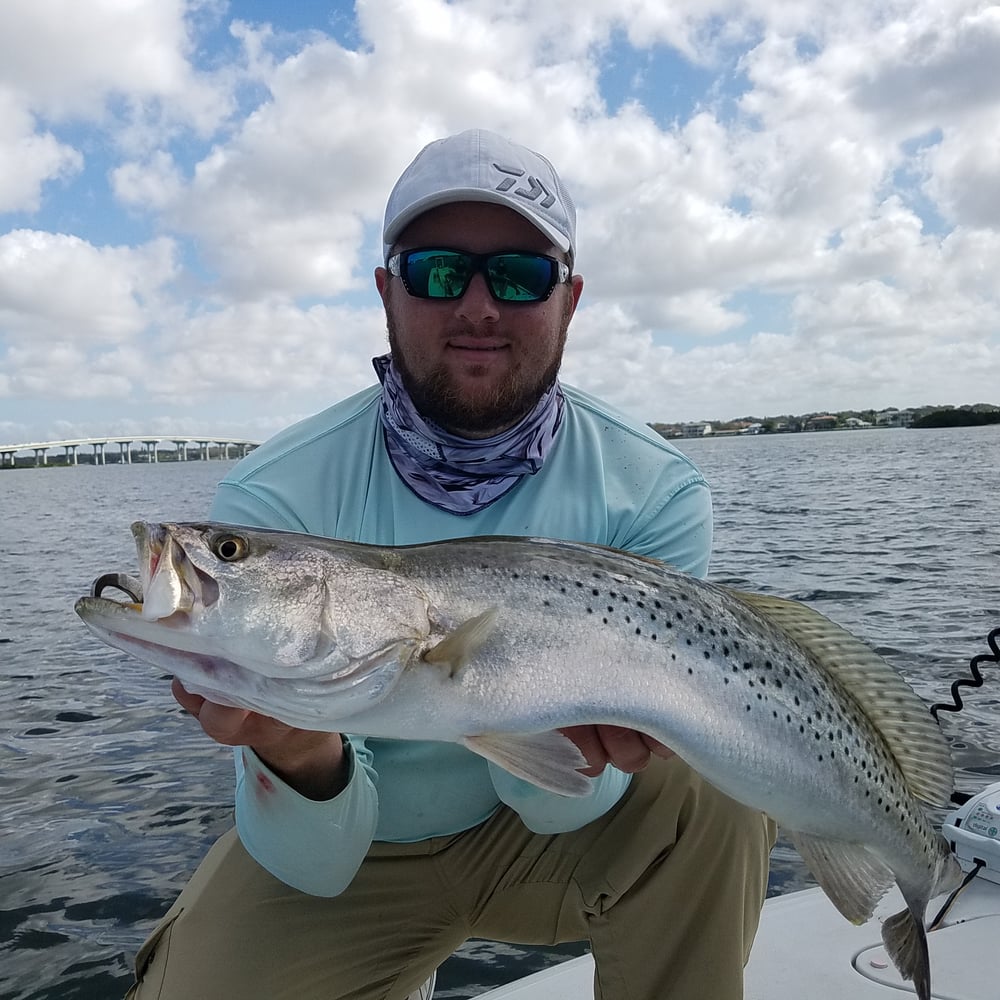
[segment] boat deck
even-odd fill
[[[768,899],[746,974],[744,1000],[900,1000],[915,995],[912,985],[901,980],[882,948],[880,932],[881,921],[904,906],[896,889],[883,900],[871,921],[857,928],[840,915],[818,887]],[[933,997],[939,1000],[997,1000],[1000,995],[1000,885],[977,877],[957,899],[942,925],[928,936],[932,974]],[[593,963],[586,955],[483,994],[479,1000],[578,1000],[592,995]],[[929,919],[936,915],[944,897],[929,906]]]

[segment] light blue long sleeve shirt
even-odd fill
[[[563,385],[567,403],[563,423],[542,468],[486,509],[464,516],[447,513],[418,498],[395,473],[384,448],[379,413],[379,386],[375,386],[283,431],[241,461],[221,483],[209,514],[214,521],[296,531],[376,544],[403,545],[473,535],[533,535],[599,543],[658,558],[694,575],[705,576],[711,547],[712,521],[710,493],[701,474],[685,456],[654,432],[579,390]],[[286,785],[248,748],[237,748],[236,824],[242,843],[259,864],[291,886],[316,895],[336,895],[351,883],[373,840],[408,842],[466,830],[486,819],[503,803],[513,808],[533,832],[556,833],[579,828],[609,810],[628,788],[629,776],[610,766],[592,782],[590,795],[570,799],[539,789],[455,744],[349,737],[350,772],[347,787],[334,799],[313,802]]]

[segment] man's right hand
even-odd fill
[[[196,718],[206,734],[220,744],[231,746],[249,746],[282,781],[307,798],[321,800],[333,798],[346,786],[348,775],[348,761],[340,734],[298,729],[263,715],[248,710],[220,705],[185,690],[176,677],[172,683],[172,693],[180,705]]]

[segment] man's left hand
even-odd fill
[[[595,777],[603,772],[606,765],[610,763],[623,772],[634,773],[646,767],[653,755],[664,758],[672,757],[674,752],[658,741],[644,734],[631,729],[610,725],[585,725],[562,728],[561,732],[574,742],[586,758],[590,766],[579,770],[586,776]]]

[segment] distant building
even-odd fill
[[[914,412],[910,409],[901,410],[894,408],[889,408],[876,414],[876,424],[881,427],[909,427],[912,423],[914,419]]]
[[[694,422],[692,423],[686,423],[681,425],[682,436],[686,438],[692,438],[710,435],[714,432],[711,424],[706,422]]]
[[[818,414],[807,419],[804,426],[806,431],[810,431],[833,430],[837,425],[837,416],[828,414]]]

